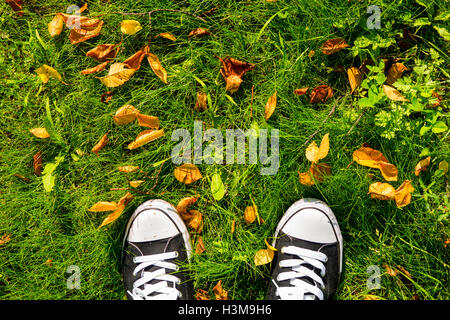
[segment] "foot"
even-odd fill
[[[272,278],[266,299],[273,300],[317,300],[330,299],[336,291],[342,269],[342,262],[343,240],[336,218],[331,210],[324,202],[314,199],[301,199],[293,204],[283,216],[277,227],[273,245],[277,250],[273,262]]]
[[[184,223],[173,206],[168,202],[161,200],[149,200],[139,206],[129,220],[125,233],[123,255],[123,277],[127,298],[135,300],[140,299],[173,300],[180,299],[193,300],[193,289],[187,273],[179,269],[180,263],[188,261],[192,253],[189,234]]]

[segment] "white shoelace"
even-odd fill
[[[325,288],[322,277],[325,277],[326,269],[324,264],[328,260],[327,256],[323,253],[293,246],[289,246],[281,248],[281,253],[295,255],[299,257],[299,259],[286,259],[279,262],[280,267],[291,268],[290,271],[282,272],[277,276],[276,280],[272,280],[276,287],[276,295],[280,297],[281,300],[312,300],[316,297],[321,300],[323,300],[323,289]],[[286,280],[290,280],[290,286],[286,287],[279,287],[276,282],[284,281]],[[320,288],[301,279],[301,277],[306,277],[311,279],[320,286]],[[304,266],[304,264],[308,264],[320,270],[320,276],[312,270]]]
[[[133,290],[128,292],[133,299],[138,300],[175,300],[181,296],[181,292],[176,289],[176,285],[180,283],[180,279],[173,275],[166,273],[165,269],[178,271],[178,267],[176,264],[165,261],[178,257],[178,252],[170,252],[151,255],[138,256],[133,258],[133,262],[138,264],[134,270],[132,275],[136,275],[141,271],[141,277],[133,283]],[[152,265],[160,268],[151,272],[143,270]],[[149,283],[153,280],[161,280],[153,285]],[[171,282],[172,286],[169,286],[169,282]],[[157,293],[159,294],[151,295],[153,293]],[[138,288],[142,286],[144,288]]]

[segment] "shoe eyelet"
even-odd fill
[[[175,251],[175,257],[176,259],[179,255],[178,251]]]
[[[181,292],[178,294],[178,298],[180,298],[180,300],[183,296]]]

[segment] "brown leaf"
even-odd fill
[[[94,59],[100,62],[103,62],[107,60],[114,59],[116,56],[120,48],[119,45],[113,44],[100,44],[86,53],[86,56],[92,57]]]
[[[185,197],[180,200],[176,207],[176,209],[177,211],[185,222],[191,218],[191,214],[190,216],[187,211],[187,207],[190,206],[196,202],[200,196],[201,195],[195,195],[197,196],[189,197]]]
[[[228,292],[222,288],[221,280],[219,280],[215,286],[214,285],[213,291],[215,295],[216,300],[228,300]]]
[[[100,64],[94,67],[87,69],[81,71],[82,74],[86,75],[99,72],[105,69],[107,65],[109,62],[107,61],[105,62]]]
[[[197,243],[195,251],[196,254],[200,254],[204,252],[205,250],[205,249],[202,237],[199,237]]]
[[[355,67],[352,67],[347,70],[347,73],[351,89],[351,93],[353,93],[361,84],[363,80],[362,74],[359,69]]]
[[[326,41],[321,47],[322,53],[326,55],[330,55],[339,51],[349,46],[343,38],[334,38],[336,39],[331,39]]]
[[[160,61],[158,57],[154,54],[149,51],[149,47],[147,45],[145,51],[147,58],[148,62],[150,66],[153,71],[163,83],[167,84],[168,83],[167,78],[167,73],[164,67],[162,66]]]
[[[394,84],[397,80],[398,79],[402,76],[403,72],[407,70],[407,68],[401,63],[393,63],[391,67],[389,68],[386,81],[387,84],[390,85]]]
[[[208,29],[202,28],[197,28],[193,30],[188,34],[188,39],[192,38],[193,37],[201,37],[205,36],[210,35],[210,33]]]
[[[17,12],[18,16],[23,16],[22,5],[23,7],[23,1],[21,0],[6,0],[6,3],[11,7],[13,11]]]
[[[202,175],[200,171],[195,164],[184,164],[180,166],[176,168],[175,167],[174,174],[175,178],[179,181],[186,184],[190,184],[200,179],[202,179]]]
[[[139,170],[139,166],[120,166],[122,167],[118,167],[118,170],[121,172],[128,173],[137,172],[135,171]]]
[[[255,67],[254,65],[249,63],[240,61],[233,58],[227,58],[223,59],[219,58],[222,65],[220,72],[225,80],[226,82],[226,90],[232,93],[236,92],[239,88],[239,87],[242,82],[242,78],[245,73],[251,70]]]
[[[117,110],[114,117],[114,121],[116,125],[122,125],[127,124],[134,121],[139,114],[141,112],[133,106],[131,105],[124,105]]]
[[[393,186],[388,183],[376,182],[369,186],[369,190],[368,194],[370,194],[372,199],[385,200],[394,200],[395,198],[395,190]]]
[[[108,142],[108,133],[102,136],[102,137],[96,145],[92,148],[91,152],[95,153],[98,157],[98,153]]]
[[[64,20],[62,16],[58,13],[59,14],[56,14],[52,20],[48,25],[48,30],[51,37],[57,36],[57,35],[61,34],[62,31],[64,26]]]
[[[205,111],[207,108],[207,96],[205,92],[201,91],[197,92],[197,98],[195,106],[194,105],[194,110],[199,111]]]
[[[108,75],[104,77],[98,78],[105,86],[110,87],[117,87],[122,85],[130,79],[136,71],[135,69],[130,69],[126,64],[122,63],[113,63],[110,67],[110,69]]]
[[[142,146],[163,136],[164,134],[164,129],[157,130],[153,130],[149,129],[142,132],[136,137],[135,141],[131,142],[128,146],[128,149],[132,150]]]
[[[27,183],[28,183],[32,180],[20,174],[15,173],[14,175],[13,173],[14,176],[23,181]]]
[[[82,25],[81,29],[72,28],[70,32],[69,37],[71,44],[77,44],[83,42],[99,35],[101,31],[104,22],[102,20],[94,19],[90,19],[93,21],[87,21],[84,27],[82,23]]]
[[[383,84],[383,90],[387,97],[392,100],[395,101],[405,102],[408,101],[400,92],[391,86]]]
[[[43,168],[42,161],[42,155],[41,151],[38,151],[33,157],[33,164],[34,172],[36,176],[40,176]]]
[[[192,216],[189,222],[188,223],[188,227],[192,228],[194,230],[198,233],[201,233],[203,228],[203,221],[202,214],[200,211],[196,210],[190,210],[189,213]]]
[[[107,104],[111,101],[112,97],[115,94],[111,91],[108,91],[104,93],[101,96],[101,102]]]
[[[328,99],[333,96],[333,89],[330,87],[326,85],[320,85],[312,90],[310,98],[310,103],[320,103],[324,102]]]
[[[143,115],[145,114],[138,113],[137,116],[139,126],[142,126],[154,129],[159,129],[159,118],[155,116]]]
[[[202,289],[199,289],[195,295],[195,299],[198,300],[210,300],[210,298],[208,292]]]
[[[102,202],[98,202],[91,207],[91,208],[87,210],[93,212],[98,212],[113,211],[117,209],[118,208],[118,204],[114,202],[112,202],[100,201]]]
[[[418,177],[421,171],[426,171],[428,167],[429,166],[431,161],[431,157],[429,155],[428,157],[424,159],[419,161],[416,166],[415,169],[415,175]]]
[[[143,58],[146,56],[146,52],[148,51],[148,45],[138,51],[133,55],[126,59],[123,63],[124,64],[129,68],[131,69],[138,70],[140,69]]]
[[[413,185],[412,187],[411,181],[407,180],[406,180],[395,190],[395,194],[394,197],[397,207],[401,207],[405,206],[409,204],[411,200],[411,194],[414,190]]]
[[[294,94],[299,95],[305,95],[309,89],[309,87],[304,87],[306,88],[296,89],[294,90]]]
[[[0,245],[3,245],[11,240],[11,234],[6,234],[1,237],[0,238]]]
[[[244,212],[244,219],[247,224],[250,224],[254,222],[257,216],[257,207],[253,205],[246,207],[246,208]]]
[[[274,93],[268,100],[265,107],[265,120],[268,120],[271,116],[275,110],[277,103],[277,91],[274,92]]]
[[[29,131],[35,136],[42,139],[49,138],[50,136],[46,129],[44,128],[34,128]]]
[[[300,183],[307,186],[311,186],[315,184],[315,182],[322,182],[325,178],[327,176],[331,175],[331,167],[329,164],[325,163],[312,163],[308,171],[303,173],[298,172],[299,176]]]
[[[394,277],[398,274],[398,270],[396,270],[396,269],[389,266],[387,264],[383,264],[382,266],[386,271],[386,273],[390,276]]]

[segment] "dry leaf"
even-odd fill
[[[179,181],[186,184],[190,184],[200,179],[202,179],[202,175],[200,171],[195,164],[184,164],[180,166],[176,168],[175,167],[174,174],[175,178]]]
[[[346,43],[345,39],[339,38],[334,38],[336,39],[331,39],[326,41],[321,47],[322,53],[326,55],[330,55],[350,46]]]
[[[398,171],[397,167],[389,162],[380,151],[371,148],[365,145],[364,145],[353,152],[353,160],[359,164],[367,167],[376,168],[380,170],[384,178],[388,181],[397,181]]]
[[[29,131],[35,136],[38,138],[44,139],[45,138],[49,138],[50,136],[46,129],[47,128],[34,128]]]
[[[311,58],[313,58],[314,57],[316,52],[314,51],[316,50],[312,50],[308,53],[308,57]]]
[[[27,183],[28,183],[32,180],[20,174],[15,173],[14,175],[13,173],[14,176],[23,181]]]
[[[274,252],[273,247],[267,245],[267,241],[266,243],[267,249],[261,249],[256,252],[254,258],[254,262],[256,266],[258,266],[270,263],[273,260],[274,256]]]
[[[0,245],[3,245],[11,240],[11,234],[7,234],[3,235],[0,239]]]
[[[330,87],[326,85],[320,85],[313,89],[311,93],[310,99],[310,103],[320,103],[324,102],[328,99],[333,96],[333,89]]]
[[[106,104],[110,102],[112,98],[112,97],[114,94],[112,91],[108,91],[104,93],[101,96],[101,102]]]
[[[375,295],[373,295],[367,294],[369,295],[364,295],[364,300],[380,300],[380,297]]]
[[[299,95],[305,95],[309,89],[309,87],[305,87],[307,88],[296,89],[294,90],[294,94]]]
[[[91,57],[99,62],[103,62],[107,60],[114,59],[116,56],[119,50],[119,45],[113,44],[101,44],[90,50],[85,55]]]
[[[36,72],[44,84],[48,82],[50,78],[53,78],[58,80],[62,82],[62,78],[58,71],[53,68],[49,66],[44,64],[36,70]]]
[[[102,223],[98,228],[100,228],[113,222],[119,218],[123,212],[125,208],[125,205],[118,205],[116,209],[104,219]]]
[[[138,70],[140,69],[143,58],[146,56],[146,52],[148,51],[148,45],[147,45],[128,58],[123,62],[127,67],[131,69]]]
[[[217,284],[214,286],[213,291],[215,295],[216,300],[228,300],[228,292],[222,288],[221,280],[219,280]]]
[[[197,92],[197,98],[196,103],[194,107],[194,110],[199,111],[205,111],[207,108],[207,96],[205,92],[201,91]]]
[[[190,210],[189,213],[192,216],[188,224],[188,227],[192,228],[194,230],[198,233],[201,233],[203,228],[203,221],[202,214],[200,211],[196,210]]]
[[[424,159],[419,161],[416,166],[415,169],[415,175],[418,177],[421,171],[426,171],[428,167],[429,166],[431,161],[431,157],[429,155],[428,157]]]
[[[110,87],[117,87],[123,84],[131,78],[132,76],[136,71],[135,69],[130,69],[126,64],[122,63],[115,63],[111,65],[108,75],[104,77],[98,78],[105,86]]]
[[[146,53],[147,59],[150,66],[153,71],[163,83],[167,84],[168,83],[167,78],[167,73],[163,66],[161,64],[157,56],[149,51],[147,46]]]
[[[50,258],[48,259],[43,263],[48,266],[52,266],[53,261],[54,260]]]
[[[124,205],[126,206],[129,202],[133,200],[134,197],[133,196],[130,192],[127,192],[124,196],[119,199],[118,204],[119,205]]]
[[[197,201],[200,196],[201,195],[196,195],[198,196],[189,197],[185,197],[180,200],[176,207],[177,212],[178,212],[184,221],[185,221],[191,218],[191,214],[190,216],[187,211],[187,207],[193,204]]]
[[[407,70],[407,68],[401,63],[393,63],[391,67],[389,68],[386,81],[387,84],[390,85],[394,84],[397,80],[398,79],[402,76],[403,72]]]
[[[81,71],[82,74],[86,75],[99,72],[104,70],[109,62],[108,61],[103,63],[102,63],[94,67],[87,69]]]
[[[313,163],[316,163],[327,156],[329,151],[329,133],[328,133],[323,136],[320,146],[318,148],[314,140],[307,148],[305,154],[306,152],[306,158]]]
[[[195,251],[196,254],[200,254],[204,252],[205,250],[205,249],[202,237],[199,237],[197,243]]]
[[[231,225],[231,233],[233,234],[235,231],[235,227],[236,221],[234,220],[232,220]]]
[[[92,148],[91,152],[95,153],[98,157],[98,152],[107,144],[108,140],[108,133],[102,136],[102,137],[96,145]]]
[[[394,277],[398,274],[398,270],[397,270],[393,268],[392,268],[386,264],[383,264],[382,266],[386,271],[386,273],[390,276]]]
[[[277,103],[277,91],[274,92],[274,93],[268,100],[265,107],[265,120],[267,120],[270,118],[274,111],[276,107]]]
[[[146,130],[142,132],[136,137],[135,141],[131,142],[128,146],[128,149],[132,150],[142,146],[146,144],[159,138],[164,135],[164,129],[157,130],[153,130],[149,129],[151,130]]]
[[[397,181],[398,174],[398,170],[396,166],[392,164],[384,162],[379,162],[378,165],[378,167],[382,175],[386,181]]]
[[[129,35],[133,35],[139,31],[142,30],[142,27],[139,21],[133,20],[123,20],[121,23],[121,32],[124,34]]]
[[[118,167],[118,170],[121,172],[128,173],[137,172],[135,171],[139,170],[139,166],[120,166],[122,167]]]
[[[400,92],[393,87],[388,85],[384,85],[383,83],[383,90],[387,97],[392,100],[395,101],[400,101],[404,102],[408,101]]]
[[[162,37],[172,41],[176,41],[176,37],[174,35],[169,32],[164,32],[166,33],[161,33],[156,36],[155,38],[160,37]]]
[[[57,36],[57,35],[61,34],[62,31],[64,26],[64,21],[63,17],[59,14],[56,14],[52,20],[48,25],[48,30],[51,37]]]
[[[116,125],[122,125],[127,124],[134,121],[136,119],[137,115],[139,115],[140,111],[133,106],[131,105],[124,105],[117,110],[114,117],[114,121]]]
[[[395,192],[396,192],[393,186],[388,183],[376,182],[369,186],[369,190],[368,194],[370,194],[372,199],[385,200],[394,200],[395,198]]]
[[[361,84],[363,80],[363,76],[361,72],[358,68],[354,67],[352,67],[347,70],[347,73],[351,89],[351,93],[353,93]]]
[[[130,186],[134,188],[138,188],[141,184],[145,182],[145,180],[137,180],[133,181],[129,181]]]
[[[113,202],[100,201],[102,202],[98,202],[91,207],[91,208],[87,210],[93,212],[98,212],[113,211],[117,209],[118,207],[117,203]]]
[[[22,5],[23,5],[23,1],[21,0],[6,0],[6,3],[11,7],[14,12],[17,12],[18,16],[23,16]]]
[[[188,39],[192,38],[193,37],[201,37],[205,36],[210,35],[210,33],[208,29],[202,28],[197,28],[193,30],[188,34]]]
[[[257,207],[253,205],[246,207],[246,208],[244,212],[244,219],[247,224],[250,224],[254,222],[257,216]]]
[[[34,172],[36,176],[40,176],[43,168],[42,161],[42,155],[41,151],[38,151],[33,157],[33,164]]]
[[[227,58],[223,59],[219,58],[222,65],[220,72],[225,80],[226,82],[226,90],[232,93],[236,92],[239,88],[239,87],[242,82],[242,78],[245,73],[253,69],[254,69],[254,65],[249,63],[240,61],[233,58]]]
[[[394,196],[397,207],[401,207],[405,206],[409,204],[411,200],[411,194],[414,190],[413,185],[412,187],[411,181],[407,180],[405,180],[395,191],[395,196]]]
[[[138,113],[137,116],[139,126],[142,126],[154,129],[159,129],[159,118],[155,116],[143,115],[145,114]]]
[[[81,24],[81,29],[73,28],[72,28],[70,32],[69,37],[71,44],[77,44],[83,42],[99,35],[101,31],[104,22],[102,20],[96,19],[91,19]]]
[[[210,300],[210,298],[208,292],[204,290],[200,289],[199,289],[195,295],[195,299],[198,300]]]
[[[299,176],[300,183],[307,186],[311,186],[315,184],[315,182],[322,182],[326,176],[327,176],[331,175],[331,167],[329,164],[325,163],[312,163],[308,171],[302,173],[298,172]]]

